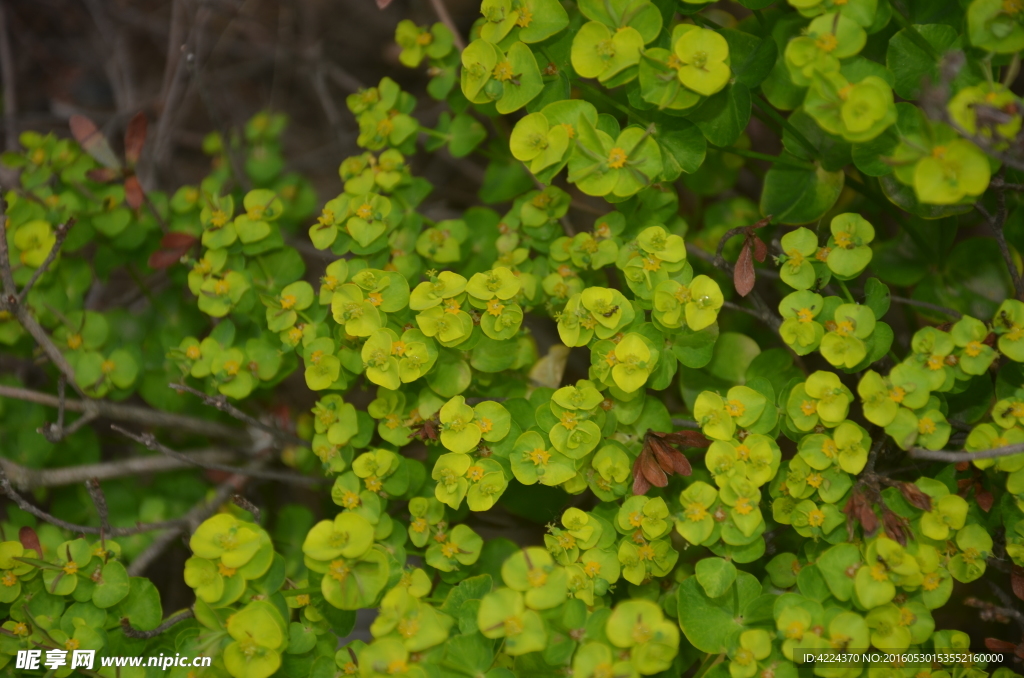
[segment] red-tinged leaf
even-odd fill
[[[681,431],[669,433],[650,431],[647,433],[658,437],[664,439],[671,444],[681,446],[685,448],[705,448],[711,445],[711,440],[698,431],[690,430]]]
[[[376,0],[376,1],[378,8],[382,10],[386,8],[391,4],[392,0]]]
[[[1007,652],[1014,652],[1018,646],[1013,643],[999,639],[993,638],[985,638],[984,641],[986,648],[992,651]]]
[[[157,270],[169,268],[174,265],[180,262],[182,256],[184,255],[188,248],[176,248],[172,249],[161,249],[153,252],[148,259],[148,266],[152,269]]]
[[[671,455],[674,462],[674,469],[676,473],[682,476],[690,476],[692,473],[692,467],[688,459],[680,452],[673,450],[672,455]]]
[[[1024,567],[1013,565],[1011,571],[1011,575],[1010,579],[1011,583],[1011,588],[1015,596],[1024,601]]]
[[[734,269],[734,286],[737,292],[744,297],[753,290],[756,277],[750,243],[748,241],[744,243]]]
[[[979,486],[975,487],[975,500],[981,509],[987,513],[990,511],[994,503],[994,498],[991,492]]]
[[[671,455],[676,451],[663,441],[654,436],[646,438],[642,452],[653,454],[659,466],[668,474],[674,473],[674,462]]]
[[[965,479],[960,479],[956,481],[957,483],[958,490],[957,494],[962,497],[965,497],[973,484],[974,480],[970,478]]]
[[[955,465],[955,469],[959,472],[967,471],[970,466],[970,461],[963,461],[959,462]]]
[[[879,521],[877,515],[871,505],[866,500],[860,509],[859,519],[862,527],[866,535],[870,535],[875,533],[879,526]]]
[[[121,170],[121,164],[106,138],[91,120],[83,116],[75,114],[69,120],[69,126],[74,137],[85,151],[102,165],[110,169]]]
[[[100,168],[87,171],[86,175],[89,180],[99,183],[106,183],[111,181],[118,177],[118,173],[113,170],[105,168]]]
[[[751,237],[753,243],[754,251],[754,258],[759,262],[763,263],[767,257],[768,251],[767,246],[761,238],[755,235]]]
[[[919,509],[927,512],[932,510],[931,497],[920,490],[917,486],[912,483],[906,482],[898,483],[898,488],[905,500],[913,506]]]
[[[748,233],[753,231],[755,229],[759,229],[769,225],[774,215],[768,215],[763,218],[754,224],[748,227]]]
[[[641,469],[641,457],[638,456],[633,466],[633,472],[634,480],[632,489],[633,495],[644,495],[650,489],[651,485],[644,476]]]
[[[639,457],[642,474],[647,480],[651,484],[658,487],[665,487],[668,483],[668,479],[666,474],[658,464],[652,455],[642,452]]]
[[[192,246],[198,242],[198,238],[188,233],[176,231],[172,231],[163,236],[160,243],[163,248],[187,248]]]
[[[138,209],[144,203],[144,192],[137,177],[133,175],[126,178],[124,182],[125,196],[126,203],[133,209]]]
[[[19,540],[24,548],[27,550],[32,550],[36,552],[37,556],[42,557],[43,555],[43,551],[37,534],[33,528],[26,526],[19,529]]]
[[[143,112],[139,112],[132,118],[127,127],[125,134],[125,156],[127,164],[132,168],[140,157],[146,140],[148,123],[146,116]]]
[[[889,509],[884,509],[883,516],[883,522],[885,533],[889,538],[897,541],[900,545],[905,547],[909,541],[910,532],[906,521],[901,517]]]

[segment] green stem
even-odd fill
[[[836,281],[841,288],[848,302],[852,304],[856,303],[850,291],[844,281],[840,280],[837,277]]]
[[[713,22],[705,17],[698,14],[694,14],[689,17],[700,25],[713,30],[722,28],[724,27]]]
[[[779,157],[733,147],[719,147],[709,144],[711,148],[743,157],[756,160],[760,160],[776,164],[789,166],[800,169],[810,170],[814,170],[815,166],[811,163],[798,160]]]
[[[892,16],[895,22],[899,25],[901,29],[905,30],[909,39],[913,42],[934,60],[938,62],[942,57],[929,42],[919,33],[915,27],[901,12],[894,3],[890,3],[892,7]]]
[[[307,587],[309,588],[304,588],[284,590],[281,592],[285,597],[289,597],[307,594],[313,594],[322,592],[320,587]]]
[[[817,158],[819,152],[814,145],[786,118],[755,94],[751,94],[751,98],[753,102],[761,111],[778,124],[809,152],[812,157]]]
[[[704,659],[693,678],[701,678],[713,667],[720,655],[712,653],[709,653]]]
[[[443,139],[448,140],[450,139],[450,135],[443,133],[437,131],[431,128],[420,126],[419,125],[418,130],[421,133],[427,134],[434,137]]]
[[[638,115],[634,111],[615,100],[599,88],[584,80],[580,80],[576,82],[581,88],[588,91],[601,101],[617,110],[627,116],[627,121],[631,117],[638,121],[646,127],[650,126],[650,122]]]

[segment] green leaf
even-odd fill
[[[761,594],[761,585],[754,576],[739,571],[733,588],[717,598],[708,597],[696,577],[688,578],[679,585],[678,596],[679,623],[687,639],[700,651],[717,654],[724,651],[733,634],[743,628],[742,611]]]
[[[825,215],[837,201],[844,185],[846,175],[841,171],[830,172],[817,165],[812,169],[797,168],[776,163],[766,174],[762,191],[760,208],[763,215],[773,215],[773,221],[784,224],[803,224],[816,221]]]
[[[151,630],[160,625],[163,615],[160,597],[160,593],[150,580],[142,577],[130,577],[130,589],[128,595],[112,609],[111,614],[118,618],[127,618],[134,628],[141,630]]]
[[[770,37],[760,38],[745,32],[729,29],[721,29],[717,31],[725,38],[729,45],[729,54],[731,67],[735,81],[752,89],[761,84],[770,73],[778,57],[778,49],[774,40]]]
[[[864,291],[865,297],[864,303],[872,310],[876,319],[881,319],[886,313],[890,307],[891,297],[889,289],[886,285],[876,278],[869,278],[865,283]]]
[[[661,149],[662,160],[664,166],[663,175],[666,180],[673,181],[683,173],[692,173],[697,171],[703,163],[706,153],[707,143],[700,129],[694,125],[681,120],[674,120],[671,125],[667,125],[656,133],[655,138]]]
[[[725,147],[730,146],[736,142],[747,126],[751,113],[751,101],[749,89],[746,85],[736,82],[709,98],[692,113],[687,116],[700,130],[708,141],[716,146]]]
[[[896,94],[905,100],[916,100],[920,95],[923,82],[925,78],[934,83],[939,81],[938,64],[933,56],[927,53],[908,33],[909,29],[902,29],[889,39],[886,55],[886,65],[895,78],[893,88]],[[914,25],[918,34],[941,55],[956,45],[958,38],[957,32],[953,27],[944,24]]]
[[[695,569],[695,575],[708,597],[713,598],[719,597],[726,593],[737,578],[737,569],[731,562],[722,558],[704,558],[697,562]]]

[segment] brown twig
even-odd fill
[[[148,631],[143,631],[133,628],[127,617],[121,619],[121,626],[122,630],[127,637],[135,639],[150,639],[160,634],[180,622],[190,618],[194,617],[194,611],[190,608],[182,611],[168,618],[156,628]]]
[[[1001,190],[996,192],[997,208],[995,213],[991,213],[979,203],[975,203],[974,208],[982,214],[998,245],[1005,264],[1011,277],[1017,299],[1024,299],[1024,283],[1012,255],[1005,235],[1004,228],[1008,213],[1005,192]]]
[[[155,451],[177,460],[210,470],[222,471],[259,479],[304,485],[315,485],[331,483],[331,479],[288,472],[271,471],[259,469],[252,469],[216,463],[201,464],[197,459],[185,455],[159,443],[153,435],[148,433],[137,434],[115,424],[110,428],[139,443],[151,451]]]
[[[40,266],[34,271],[32,276],[17,296],[17,302],[21,304],[39,279],[53,262],[56,258],[62,246],[65,239],[76,222],[76,217],[70,217],[65,223],[58,226],[55,230],[55,241],[50,251]]]
[[[107,503],[98,479],[91,477],[85,484],[95,507],[100,521],[100,529],[101,545],[105,550],[105,536],[110,532],[109,513]]]
[[[988,459],[1009,456],[1024,452],[1024,443],[1018,443],[975,452],[939,450],[930,450],[914,447],[908,451],[912,458],[956,463],[978,459]]]
[[[46,469],[36,469],[24,467],[10,460],[0,458],[0,465],[6,473],[13,486],[20,491],[27,491],[38,488],[66,486],[83,482],[91,478],[106,480],[144,474],[168,472],[230,461],[238,455],[228,450],[218,449],[208,449],[189,452],[182,452],[191,460],[187,461],[158,455],[130,458],[98,463]]]
[[[0,491],[7,496],[21,509],[44,521],[74,533],[119,536],[128,536],[161,529],[175,528],[182,524],[183,519],[179,519],[146,524],[138,524],[129,528],[113,527],[106,529],[74,524],[55,517],[30,503],[17,492],[8,478],[2,464],[0,464]]]
[[[309,442],[290,432],[266,424],[252,417],[230,404],[224,395],[214,397],[181,383],[170,383],[169,387],[178,392],[186,392],[201,398],[205,404],[215,408],[248,425],[265,432],[277,439],[301,446],[308,446]]]
[[[91,399],[87,400],[66,400],[65,411],[81,412],[94,417],[102,417],[113,420],[171,429],[221,439],[230,439],[237,442],[240,436],[245,437],[247,432],[239,428],[212,421],[144,407]],[[60,399],[56,396],[24,388],[8,386],[0,384],[0,397],[7,397],[56,408],[60,408]]]
[[[444,3],[444,0],[430,0],[432,6],[439,19],[449,30],[453,36],[453,42],[460,52],[466,48],[466,44]]]
[[[231,497],[233,503],[237,506],[247,511],[253,515],[255,522],[259,523],[261,515],[261,511],[257,506],[240,494],[236,494]]]

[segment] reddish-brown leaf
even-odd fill
[[[137,209],[144,203],[144,192],[137,177],[133,175],[126,178],[124,182],[125,196],[126,203],[133,209]]]
[[[75,114],[70,117],[69,124],[72,134],[85,151],[102,165],[110,169],[121,170],[121,164],[111,148],[109,142],[92,121],[84,116]]]
[[[674,473],[674,463],[671,455],[675,450],[664,441],[654,436],[647,436],[644,442],[643,451],[652,453],[660,467],[668,474]]]
[[[912,483],[906,482],[902,482],[897,486],[905,500],[913,506],[926,512],[932,510],[931,498]]]
[[[198,238],[192,234],[176,231],[172,231],[163,236],[160,243],[163,248],[187,248],[192,246],[198,242]]]
[[[148,123],[147,119],[144,113],[140,111],[132,118],[127,127],[125,134],[125,155],[126,161],[129,167],[133,167],[141,155],[146,140]]]
[[[752,238],[754,249],[754,258],[759,262],[763,263],[765,260],[768,253],[768,249],[767,246],[761,238],[756,235],[752,235],[751,240]]]
[[[649,431],[648,433],[663,439],[671,444],[680,446],[686,448],[705,448],[711,445],[711,441],[698,431],[690,430],[683,430],[669,433],[663,432]]]
[[[673,450],[671,455],[674,462],[674,469],[677,474],[684,476],[690,476],[692,473],[692,467],[688,459],[680,452]]]
[[[860,510],[859,519],[865,535],[870,535],[875,533],[879,526],[878,517],[870,503],[865,499]]]
[[[641,459],[643,455],[642,453],[635,461],[633,467],[633,474],[634,480],[632,489],[633,495],[644,495],[650,489],[651,485],[644,475],[641,468],[642,464]]]
[[[1011,583],[1011,588],[1013,592],[1019,599],[1024,600],[1024,567],[1013,565],[1011,571],[1011,575],[1010,579]]]
[[[117,178],[118,173],[111,169],[105,168],[98,168],[87,171],[86,175],[89,180],[99,183],[107,183]]]
[[[43,558],[43,551],[37,534],[33,528],[26,526],[19,529],[19,540],[24,548],[28,550],[34,550],[39,558]]]
[[[981,509],[987,513],[990,511],[994,503],[994,498],[992,493],[978,485],[975,488],[975,499]]]
[[[985,638],[984,641],[986,648],[992,651],[997,651],[1014,652],[1017,648],[1016,644],[996,638]]]
[[[658,464],[653,455],[642,451],[639,457],[640,462],[641,472],[648,482],[657,487],[665,487],[668,483],[668,479],[666,474]]]
[[[185,250],[181,249],[160,249],[153,252],[148,259],[148,266],[152,269],[157,270],[169,268],[179,262]]]
[[[376,0],[377,5],[379,9],[383,10],[391,4],[392,0]]]
[[[753,264],[753,259],[750,242],[746,240],[742,248],[734,269],[734,286],[737,292],[744,297],[752,291],[755,282],[756,276]]]
[[[891,539],[897,541],[900,545],[905,547],[908,542],[910,534],[907,522],[901,517],[889,509],[884,509],[883,514],[883,522],[885,534]]]
[[[955,469],[959,472],[967,471],[970,466],[970,461],[963,461],[959,462],[955,465]]]

